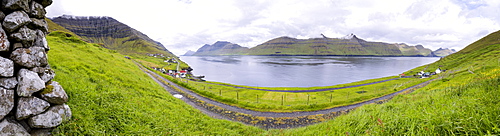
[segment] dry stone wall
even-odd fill
[[[48,28],[47,23],[44,19],[46,13],[45,8],[51,4],[53,0],[2,0],[0,8],[0,103],[0,135],[46,135],[52,129],[71,118],[71,111],[68,105],[64,104],[68,101],[68,97],[64,90],[58,82],[52,80],[55,74],[48,64],[47,54],[50,49],[45,37],[48,32]]]

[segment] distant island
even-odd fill
[[[185,54],[185,56],[199,56],[222,55],[256,55],[279,56],[297,56],[301,55],[308,56],[403,56],[426,57],[435,57],[448,55],[454,52],[448,49],[440,49],[438,56],[432,50],[425,48],[421,45],[411,46],[404,43],[389,43],[368,41],[358,38],[355,34],[350,34],[341,38],[329,38],[323,35],[322,38],[298,39],[284,36],[270,40],[255,47],[249,48],[240,46],[240,45],[225,41],[219,41],[211,45],[206,44],[193,53],[192,51]]]

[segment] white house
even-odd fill
[[[440,68],[437,68],[435,72],[437,74],[438,74],[442,72]]]

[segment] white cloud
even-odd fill
[[[54,0],[54,4],[48,8],[48,16],[56,16],[64,14],[70,14],[84,16],[110,16],[136,29],[161,42],[171,51],[178,55],[182,54],[188,50],[196,50],[204,44],[211,44],[217,41],[229,41],[244,46],[251,47],[276,37],[285,36],[304,38],[320,37],[321,32],[329,37],[339,37],[353,33],[364,39],[376,41],[406,43],[414,45],[421,44],[432,49],[436,49],[440,47],[460,49],[491,32],[498,31],[500,27],[500,15],[500,1],[490,0],[437,0],[433,1],[419,0],[384,0],[380,1],[366,0],[317,0],[313,1],[293,0],[275,0],[271,1],[259,0],[180,0],[176,1],[154,0],[135,1],[131,0],[88,0],[84,1],[72,0]]]

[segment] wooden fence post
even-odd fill
[[[330,94],[330,104],[332,102],[333,94]]]
[[[308,98],[307,96],[307,105],[309,105],[310,96],[311,95],[307,94]]]
[[[284,95],[282,95],[282,99],[281,104],[283,107],[284,103]]]
[[[257,93],[256,98],[257,103],[259,103],[259,97]]]

